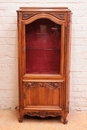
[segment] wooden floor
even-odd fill
[[[85,112],[70,112],[67,119],[68,119],[68,124],[65,125],[61,123],[61,121],[57,118],[49,118],[43,119],[35,117],[34,118],[28,117],[30,116],[25,117],[23,123],[19,123],[18,120],[18,111],[6,110],[0,110],[0,130],[87,130],[87,111]]]

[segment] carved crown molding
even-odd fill
[[[61,83],[59,82],[26,82],[24,83],[27,88],[41,87],[47,87],[51,89],[59,89],[61,85]]]
[[[22,15],[22,19],[25,20],[26,20],[32,17],[38,13],[23,13]],[[61,20],[64,20],[65,18],[65,14],[63,13],[52,13],[51,15],[55,16],[56,17]]]

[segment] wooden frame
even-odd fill
[[[70,46],[69,39],[70,22],[70,18],[71,12],[67,7],[51,8],[38,8],[40,7],[35,8],[21,7],[19,8],[21,9],[17,10],[17,15],[18,23],[17,21],[18,29],[18,57],[19,77],[19,114],[20,116],[19,121],[22,122],[24,115],[27,114],[31,116],[39,116],[41,117],[52,116],[54,117],[59,115],[62,116],[64,125],[67,121],[66,119],[69,109],[69,90],[69,64]],[[25,70],[26,62],[25,63],[26,55],[26,45],[25,34],[26,36],[25,26],[33,22],[38,19],[43,19],[48,19],[59,25],[61,25],[61,55],[60,70],[60,74],[27,74]],[[36,95],[38,95],[37,98],[36,100]],[[41,95],[42,93],[43,97]]]

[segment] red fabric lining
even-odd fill
[[[61,49],[60,51],[61,46],[60,43],[61,35],[61,31],[60,27],[62,26],[57,25],[53,22],[49,20],[45,19],[43,20],[40,19],[26,26],[26,73],[35,74],[56,74],[60,73],[60,57]],[[53,26],[57,26],[57,27],[53,29],[57,29],[56,31],[51,29],[53,28],[51,27],[55,27]],[[41,27],[43,28],[40,28]]]

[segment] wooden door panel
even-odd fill
[[[38,106],[36,105],[43,106],[58,106],[62,107],[63,106],[62,104],[62,100],[60,99],[63,99],[63,90],[62,90],[63,88],[61,83],[28,83],[26,84],[25,82],[24,88],[24,92],[26,96],[25,95],[24,103],[24,107],[26,107],[30,105],[31,106],[36,106],[34,105]],[[32,85],[29,85],[30,84]]]

